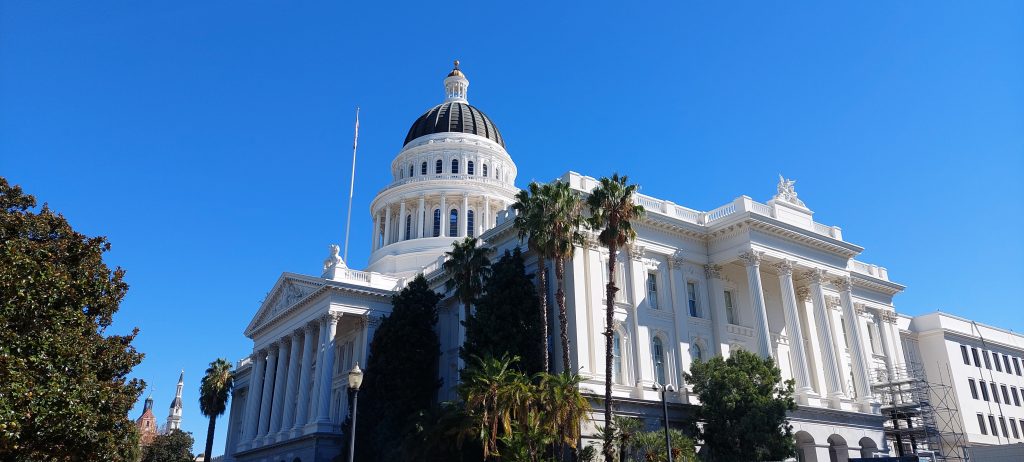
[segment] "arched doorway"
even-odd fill
[[[798,462],[817,462],[816,446],[813,437],[808,433],[804,431],[798,431],[794,436],[795,438],[797,453],[796,457]]]
[[[876,443],[872,439],[868,437],[864,437],[859,440],[861,458],[872,458],[878,452],[878,448]]]
[[[837,434],[833,434],[828,438],[830,462],[848,462],[849,458],[849,454],[848,445],[845,439]]]

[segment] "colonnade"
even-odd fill
[[[396,242],[419,238],[434,237],[434,219],[438,220],[438,237],[455,237],[478,236],[493,227],[496,220],[496,210],[506,209],[510,203],[507,199],[495,196],[466,193],[443,193],[421,194],[417,197],[403,197],[380,206],[374,213],[371,251],[373,251]],[[450,221],[450,214],[453,209],[457,212],[454,236]],[[470,213],[472,213],[472,229],[470,229]],[[439,217],[434,216],[435,210],[439,211]]]

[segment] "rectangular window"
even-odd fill
[[[697,302],[696,283],[692,282],[687,282],[687,289],[688,305],[690,316],[695,317],[701,317],[700,309]]]
[[[1003,357],[1005,368],[1006,373],[1010,374],[1012,371],[1009,358],[1007,355],[1003,355]]]
[[[1014,357],[1013,360],[1014,368],[1016,375],[1021,376],[1022,374],[1019,361],[1018,362],[1018,358]]]
[[[984,401],[988,401],[990,400],[988,390],[984,381],[979,381],[979,387],[982,394],[982,397]]]
[[[1005,418],[1002,416],[999,417],[1000,426],[1002,430],[1003,434],[1004,437],[1009,438],[1009,434],[1006,423]]]
[[[726,311],[727,316],[727,320],[729,324],[737,325],[738,323],[734,305],[733,300],[732,292],[727,290],[724,293]]]
[[[647,298],[648,306],[652,309],[658,309],[659,307],[658,303],[657,284],[657,277],[655,273],[647,273]]]
[[[960,345],[960,349],[962,354],[963,361],[965,365],[970,365],[970,361],[968,351],[966,346],[964,345]]]
[[[986,435],[988,434],[986,429],[986,425],[985,422],[983,415],[979,413],[977,416],[981,434]]]
[[[1009,421],[1009,425],[1015,439],[1020,439],[1017,426],[1015,420],[1016,419],[1010,418]]]
[[[989,426],[993,435],[994,436],[998,436],[998,432],[995,421],[995,417],[993,415],[989,415],[988,420]]]
[[[1008,404],[1010,404],[1010,398],[1007,387],[1006,385],[1001,385],[1001,389],[1003,397],[1003,403]]]
[[[972,357],[973,355],[974,364],[976,367],[980,367],[980,362],[977,349],[973,347],[971,349]]]
[[[1018,392],[1017,388],[1013,387],[1011,387],[1011,393],[1013,397],[1014,405],[1019,407],[1020,405],[1021,407],[1020,401],[1018,396]]]
[[[974,379],[968,379],[969,386],[973,399],[977,399],[979,398]]]
[[[874,328],[874,323],[867,323],[867,331],[872,354],[878,354],[878,350],[876,348],[875,336],[873,326]]]
[[[991,371],[992,367],[990,361],[989,353],[986,349],[982,351],[982,355],[985,365],[985,367]]]
[[[1000,356],[998,353],[992,352],[992,357],[994,362],[995,368],[997,371],[1002,372],[1002,367],[1000,361]]]
[[[996,383],[992,382],[988,385],[990,385],[992,393],[992,398],[994,402],[999,403],[1000,403],[998,389]]]

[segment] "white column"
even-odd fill
[[[859,317],[853,305],[852,298],[852,285],[849,276],[833,280],[833,284],[840,290],[840,296],[847,335],[851,344],[850,349],[853,369],[854,383],[857,399],[862,405],[862,410],[867,411],[873,398],[870,393],[870,383],[868,356],[864,348],[864,342],[861,336]]]
[[[412,237],[406,234],[406,206],[404,198],[400,204],[399,221],[398,241],[404,241]],[[410,233],[413,230],[409,229]]]
[[[726,311],[724,295],[724,288],[722,284],[721,266],[717,265],[705,265],[705,273],[709,288],[709,299],[712,304],[710,309],[714,336],[714,354],[725,356],[726,347],[725,343],[726,337],[726,326],[728,323],[728,317]]]
[[[895,378],[896,365],[899,361],[894,356],[894,347],[891,345],[892,337],[890,333],[890,326],[895,325],[896,317],[894,312],[879,309],[877,310],[878,326],[878,330],[880,334],[880,342],[883,348],[883,353],[886,357],[885,362],[888,378],[891,379]]]
[[[295,421],[293,426],[296,431],[308,422],[308,409],[310,397],[310,380],[312,373],[312,359],[316,352],[313,341],[314,329],[315,323],[308,323],[303,328],[303,346],[301,363],[301,367],[299,373],[298,398]]]
[[[416,218],[417,226],[416,236],[421,238],[424,237],[425,200],[425,196],[421,194],[419,198],[417,220]]]
[[[490,198],[485,196],[484,198],[484,208],[483,219],[480,228],[480,234],[490,229],[492,225],[491,217],[490,202]]]
[[[267,351],[261,349],[253,354],[254,358],[253,372],[250,376],[246,410],[245,413],[245,431],[243,441],[249,444],[257,435],[260,409],[265,371]]]
[[[379,215],[375,213],[373,221],[373,229],[371,233],[371,251],[376,250],[378,245],[379,221]]]
[[[628,287],[631,291],[630,297],[633,307],[629,316],[632,320],[633,336],[633,353],[634,369],[639,374],[636,386],[648,389],[656,382],[653,366],[653,358],[651,354],[651,336],[647,326],[641,326],[638,319],[640,311],[641,300],[646,299],[646,276],[647,272],[643,261],[644,249],[636,245],[629,245],[628,276],[630,280]],[[558,354],[559,362],[562,354]],[[626,290],[627,286],[619,289]]]
[[[304,374],[299,362],[302,345],[303,328],[293,330],[291,337],[290,355],[288,363],[288,372],[285,397],[284,398],[285,403],[283,413],[283,418],[281,426],[281,431],[286,432],[290,431],[294,425],[294,421],[297,401],[296,398],[299,376]]]
[[[385,225],[384,232],[383,247],[391,243],[391,208],[389,203],[385,208]]]
[[[324,339],[326,338],[327,324],[322,318],[318,321],[319,329],[317,340],[317,353],[315,366],[316,368],[316,374],[313,380],[312,392],[310,397],[309,410],[309,423],[314,423],[318,417],[319,402],[321,383],[320,377],[324,362],[324,352],[325,354]]]
[[[339,315],[330,312],[325,318],[323,322],[327,325],[326,336],[323,343],[324,347],[324,356],[323,367],[320,368],[320,378],[321,382],[320,389],[318,423],[330,423],[331,394],[333,382],[333,369],[335,357],[335,333]]]
[[[448,230],[449,212],[446,205],[446,195],[442,192],[440,200],[440,237],[448,237]]]
[[[796,294],[792,277],[794,265],[791,261],[785,260],[774,265],[778,272],[785,319],[787,326],[786,330],[789,340],[791,357],[796,383],[796,393],[805,397],[814,393],[810,385],[810,376],[807,365],[807,359],[797,306]]]
[[[289,368],[288,360],[290,351],[291,343],[290,338],[286,336],[279,341],[280,345],[280,350],[278,354],[271,416],[270,426],[268,434],[272,439],[280,430],[284,404],[286,382]]]
[[[669,261],[669,291],[671,299],[670,305],[673,311],[674,329],[676,336],[674,346],[675,347],[679,373],[677,375],[680,381],[676,388],[681,392],[687,392],[682,381],[684,372],[689,370],[692,360],[689,356],[689,333],[688,310],[684,295],[685,289],[685,281],[683,276],[682,267],[684,260],[679,256],[670,256]]]
[[[822,286],[827,275],[823,270],[817,269],[805,273],[810,282],[811,298],[814,310],[814,316],[821,353],[822,364],[825,370],[825,382],[831,408],[839,408],[841,400],[846,397],[839,370],[839,357],[837,347],[833,341],[833,334],[829,318],[828,308]]]
[[[272,406],[273,389],[279,349],[277,342],[270,345],[267,358],[266,371],[264,377],[259,418],[259,427],[257,437],[261,438],[265,436],[269,429]]]
[[[772,357],[771,340],[766,308],[764,301],[762,285],[760,277],[759,266],[763,258],[763,252],[747,251],[738,256],[744,262],[747,271],[749,295],[752,303],[756,330],[757,331],[758,353],[765,358]]]
[[[459,233],[459,237],[464,237],[468,236],[468,222],[469,200],[468,194],[464,194],[463,196],[461,218],[460,216],[459,224],[460,228]]]

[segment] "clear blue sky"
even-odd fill
[[[888,267],[891,278],[909,287],[896,300],[897,309],[911,315],[940,309],[1006,328],[1022,331],[1024,172],[1024,2],[860,2],[829,6],[791,2],[688,2],[682,5],[468,3],[419,2],[377,7],[374,2],[6,2],[0,3],[0,173],[65,214],[75,227],[89,234],[108,236],[114,246],[107,262],[125,267],[131,288],[116,319],[115,331],[142,330],[135,344],[147,357],[134,372],[155,387],[157,417],[164,419],[180,368],[186,371],[184,426],[202,447],[206,424],[197,407],[198,381],[208,362],[219,356],[237,361],[252,349],[242,331],[281,271],[317,274],[328,244],[343,240],[354,106],[363,107],[350,258],[356,268],[365,265],[370,238],[369,200],[388,180],[388,167],[413,119],[442,99],[442,80],[457,57],[471,81],[469,98],[499,124],[524,186],[530,179],[549,180],[570,169],[597,177],[618,170],[642,185],[643,192],[697,209],[709,210],[743,194],[764,202],[773,194],[778,172],[798,180],[797,190],[822,223],[840,225],[847,240],[867,248],[860,259]],[[215,453],[222,453],[227,419],[219,421]]]

